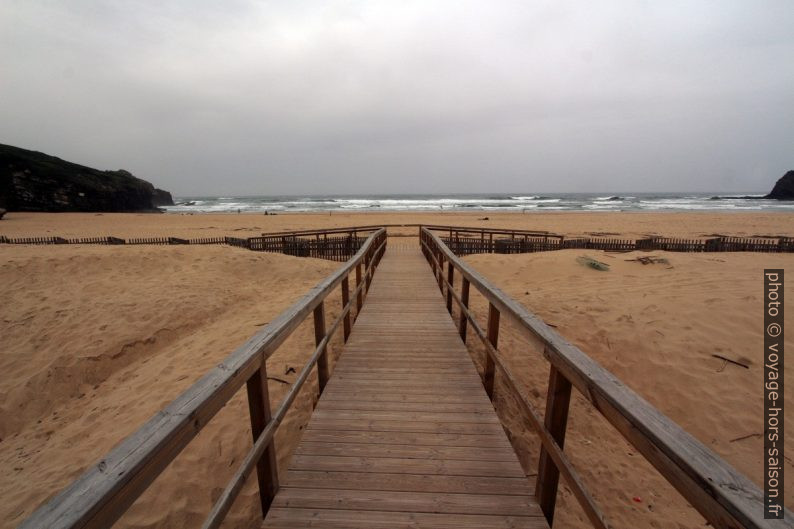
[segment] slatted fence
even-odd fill
[[[757,237],[751,238],[729,237],[714,237],[699,239],[671,238],[658,236],[639,239],[589,238],[567,238],[561,235],[539,232],[523,232],[519,230],[507,230],[473,229],[438,226],[421,226],[435,232],[440,232],[439,236],[446,246],[458,256],[485,253],[508,254],[527,253],[565,249],[588,249],[618,252],[624,252],[636,250],[651,251],[690,252],[753,252],[786,253],[794,252],[794,237]]]
[[[510,254],[527,253],[565,249],[588,249],[609,251],[658,250],[677,252],[751,252],[794,253],[794,237],[777,236],[744,238],[727,236],[693,239],[653,236],[634,240],[626,239],[574,237],[570,238],[549,232],[537,231],[408,224],[396,224],[387,226],[402,227],[416,226],[438,232],[442,241],[458,256],[485,253]],[[144,245],[226,245],[253,250],[327,259],[344,262],[358,251],[366,237],[379,227],[361,226],[318,230],[304,230],[263,234],[259,236],[247,238],[231,237],[213,237],[186,239],[174,237],[152,237],[124,239],[111,236],[76,238],[69,239],[55,236],[12,238],[0,235],[0,244],[50,245],[57,244]]]
[[[309,237],[287,236],[272,236],[254,237],[248,239],[249,249],[256,251],[272,252],[304,257],[315,257],[338,261],[344,261],[348,259],[358,251],[366,239],[353,234],[346,236],[329,237],[325,234],[321,236]]]

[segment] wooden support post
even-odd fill
[[[468,308],[469,302],[469,293],[470,285],[469,281],[466,277],[462,277],[461,300],[464,307]],[[463,310],[461,310],[459,322],[459,328],[460,336],[463,342],[466,343],[467,331],[467,326],[468,320],[466,315]]]
[[[368,294],[370,287],[373,275],[372,273],[372,269],[371,265],[373,261],[373,255],[371,249],[367,256],[366,262],[365,275],[366,286],[365,289]]]
[[[488,321],[487,330],[487,339],[496,350],[498,344],[498,340],[500,316],[498,309],[491,303],[489,303]],[[487,350],[486,351],[484,362],[483,383],[489,398],[493,399],[493,394],[495,370],[495,364],[493,359]]]
[[[325,337],[326,332],[325,321],[324,302],[320,302],[314,310],[315,345],[318,345]],[[317,362],[319,389],[321,395],[329,378],[329,372],[327,356],[327,349],[324,349],[319,356]]]
[[[546,428],[561,449],[564,445],[571,392],[571,382],[551,364],[544,423]],[[553,523],[559,478],[559,471],[545,448],[541,446],[540,456],[536,486],[536,498],[551,528]]]
[[[349,302],[349,283],[347,274],[341,282],[342,300],[342,309],[343,311]],[[346,343],[349,337],[351,330],[351,325],[350,312],[348,311],[344,317],[343,322],[343,330],[344,342]]]
[[[444,276],[443,267],[444,259],[443,255],[439,250],[438,257],[438,263],[439,265],[437,271],[437,281],[442,293],[444,292],[444,285],[443,280]]]
[[[451,260],[450,262],[449,260],[447,268],[447,278],[449,285],[447,288],[447,295],[446,304],[448,312],[452,315],[452,292],[454,276],[454,266]]]
[[[254,443],[270,421],[271,417],[266,367],[264,361],[261,366],[248,380],[246,384],[251,424],[252,434]],[[262,512],[264,518],[279,488],[275,441],[272,440],[257,463],[257,474]]]
[[[356,304],[357,307],[356,312],[356,319],[362,308],[363,300],[363,295],[362,290],[358,290]],[[362,278],[361,261],[356,266],[355,272],[356,278],[356,285],[357,289],[360,284],[361,284]]]

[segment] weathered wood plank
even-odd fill
[[[352,443],[375,444],[400,444],[426,446],[459,447],[492,447],[511,448],[510,442],[502,434],[445,433],[376,431],[335,431],[308,429],[302,438],[304,442]]]
[[[505,462],[501,461],[470,461],[435,459],[421,459],[378,457],[311,456],[296,454],[292,459],[289,469],[306,470],[341,471],[412,474],[425,474],[455,476],[487,476],[510,477],[526,477],[516,461]]]
[[[305,438],[295,451],[296,454],[321,456],[325,455],[359,457],[384,457],[393,458],[474,460],[491,461],[508,461],[515,462],[515,455],[511,448],[475,447],[423,446],[392,444],[333,443],[323,442],[310,442]]]
[[[504,495],[496,495],[433,493],[406,491],[376,491],[319,489],[290,487],[284,490],[274,503],[274,507],[321,509],[335,509],[421,513],[458,514],[474,514],[498,516],[539,516],[540,510],[528,496]]]
[[[524,478],[487,477],[479,476],[457,476],[414,474],[367,473],[349,472],[309,471],[293,470],[287,473],[283,487],[326,488],[348,490],[405,491],[449,493],[476,493],[485,496],[494,494],[526,496],[533,495],[532,483]]]
[[[317,409],[313,416],[320,420],[332,421],[336,420],[342,421],[355,419],[359,420],[382,421],[402,421],[416,423],[428,423],[432,424],[443,423],[458,423],[489,424],[500,425],[498,419],[493,411],[489,413],[479,413],[467,412],[463,413],[451,412],[436,413],[432,412],[394,411],[348,410],[324,409]]]
[[[371,529],[375,526],[379,529],[404,529],[408,527],[415,529],[431,528],[436,529],[538,529],[547,527],[543,518],[533,517],[490,516],[480,515],[457,515],[426,513],[413,513],[370,511],[329,510],[316,509],[278,508],[272,510],[264,527],[268,529],[324,528],[329,529]]]
[[[400,420],[384,420],[348,419],[330,419],[319,418],[312,420],[307,429],[329,430],[374,431],[388,432],[392,431],[413,432],[448,433],[505,434],[500,426],[492,423],[478,423],[466,422],[462,423],[442,422],[408,422]]]

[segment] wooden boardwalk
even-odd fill
[[[263,525],[270,529],[315,527],[332,528],[548,528],[534,497],[532,482],[526,477],[490,403],[475,368],[446,309],[433,275],[417,246],[388,249],[374,279],[366,303],[292,459],[288,472]]]

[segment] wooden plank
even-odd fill
[[[339,400],[348,401],[352,399],[361,401],[384,402],[409,402],[432,403],[480,403],[484,401],[482,395],[462,394],[457,393],[455,394],[432,392],[429,388],[426,392],[407,392],[403,391],[386,393],[386,394],[376,389],[351,391],[347,391],[343,388],[337,388],[335,391],[326,393],[323,397],[325,401],[334,400]],[[489,402],[486,397],[485,402]]]
[[[407,474],[425,474],[455,476],[488,476],[511,477],[526,477],[518,464],[514,461],[509,462],[497,461],[470,461],[435,459],[424,459],[373,457],[315,456],[296,454],[290,464],[289,469],[307,470],[390,473]]]
[[[411,459],[444,459],[494,461],[506,461],[515,462],[515,455],[510,447],[460,447],[438,446],[425,446],[398,444],[333,443],[323,442],[314,442],[304,439],[293,453],[319,456],[326,455],[356,457],[381,457]]]
[[[343,420],[357,419],[377,421],[398,421],[431,423],[435,424],[440,423],[500,424],[493,410],[486,413],[464,412],[465,413],[443,412],[387,411],[353,410],[324,409],[316,409],[313,416],[320,420]]]
[[[539,516],[540,510],[528,496],[496,495],[433,493],[407,491],[339,490],[290,487],[284,490],[275,502],[273,507],[280,507],[318,509],[334,509],[420,513],[457,514],[474,514],[498,516]]]
[[[303,436],[302,441],[309,442],[380,444],[402,444],[422,446],[467,447],[487,447],[512,448],[504,435],[494,433],[490,434],[455,433],[402,432],[356,431],[335,431],[321,430],[309,428]]]
[[[493,494],[527,496],[533,495],[532,484],[525,478],[485,477],[481,476],[453,476],[418,474],[401,474],[311,471],[292,470],[288,472],[283,487],[300,487],[320,489],[326,488],[348,490],[401,491],[408,491],[440,493],[476,493],[488,496]]]
[[[476,423],[466,422],[462,423],[444,422],[408,422],[401,420],[392,421],[384,420],[349,419],[332,419],[316,418],[306,428],[326,430],[379,431],[385,432],[390,431],[417,432],[493,434],[504,433],[500,426],[490,423]]]
[[[317,409],[328,410],[343,410],[396,411],[427,411],[429,402],[420,403],[414,402],[377,402],[355,399],[347,400],[324,400],[318,405]],[[433,411],[439,413],[454,412],[463,413],[467,412],[492,414],[494,410],[491,404],[486,402],[480,402],[464,404],[459,402],[447,403],[440,403],[432,402],[432,407]]]
[[[418,529],[430,528],[439,529],[536,529],[547,527],[542,518],[534,517],[487,516],[481,515],[455,515],[428,513],[404,513],[398,512],[364,511],[281,508],[273,509],[264,527],[268,529],[319,528],[336,529],[371,529],[375,526],[379,529],[403,529],[407,528]]]

